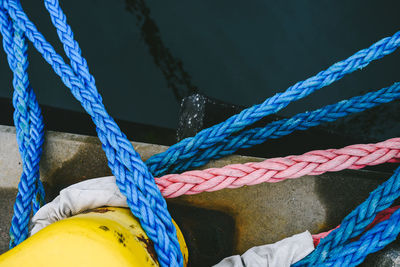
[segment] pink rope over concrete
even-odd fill
[[[378,165],[387,162],[400,162],[400,138],[395,138],[374,144],[358,144],[339,149],[318,150],[309,152],[302,155],[268,159],[262,162],[228,165],[222,168],[212,168],[204,170],[197,170],[185,172],[181,174],[170,174],[156,179],[156,183],[164,197],[169,198],[176,197],[186,194],[196,194],[207,191],[208,192],[220,190],[226,188],[237,188],[246,185],[253,185],[268,182],[272,183],[281,181],[287,179],[297,178],[306,175],[319,175],[326,172],[333,172],[348,169],[360,169],[366,166]]]
[[[373,222],[369,224],[366,228],[364,232],[366,232],[377,224],[385,220],[389,219],[392,214],[397,210],[400,208],[400,206],[394,206],[396,207],[391,207],[384,210],[377,214]],[[328,235],[334,230],[339,227],[341,225],[337,226],[337,227],[326,232],[323,232],[312,236],[315,248],[318,244],[319,244],[320,240],[324,238]]]

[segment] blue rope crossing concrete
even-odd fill
[[[66,64],[28,18],[17,0],[0,0],[0,23],[4,49],[8,56],[9,64],[14,73],[14,86],[15,90],[13,101],[16,111],[14,117],[17,130],[17,138],[24,164],[11,231],[13,246],[25,239],[27,234],[27,228],[20,228],[28,222],[32,203],[34,212],[40,207],[43,188],[39,179],[38,167],[43,139],[43,124],[36,99],[28,81],[25,37],[30,40],[92,118],[110,166],[121,192],[127,197],[128,205],[154,243],[160,264],[164,266],[183,266],[183,261],[176,235],[166,204],[159,191],[150,172],[168,172],[174,164],[180,168],[187,168],[204,160],[201,152],[221,144],[218,151],[212,153],[215,158],[219,151],[230,152],[240,146],[248,146],[263,140],[288,134],[297,129],[302,130],[322,122],[332,120],[397,98],[398,83],[383,89],[308,113],[299,114],[288,120],[283,120],[271,128],[263,128],[256,132],[252,131],[243,132],[243,141],[239,142],[236,136],[228,137],[233,133],[240,131],[258,120],[287,106],[290,102],[300,99],[358,69],[365,67],[371,62],[395,51],[400,44],[400,32],[382,40],[304,81],[297,83],[284,92],[275,95],[261,104],[245,110],[224,122],[201,132],[193,138],[186,139],[148,161],[149,170],[115,122],[107,113],[85,60],[57,0],[45,0],[45,4],[70,63]],[[357,263],[369,253],[381,248],[396,236],[400,229],[394,221],[399,214],[395,213],[393,219],[379,224],[364,234],[359,241],[364,243],[348,243],[351,238],[360,235],[378,212],[388,207],[399,195],[399,169],[394,176],[373,192],[367,200],[344,219],[341,226],[321,241],[320,246],[300,264],[318,264]],[[359,249],[367,243],[371,245],[371,249]],[[201,155],[195,160],[197,154]]]
[[[301,261],[295,264],[294,266],[316,266],[325,262],[328,258],[335,255],[335,251],[347,245],[351,239],[359,236],[373,220],[377,213],[391,206],[394,201],[400,196],[400,166],[391,178],[383,183],[369,195],[367,199],[342,220],[340,227],[331,232],[328,236],[322,239],[316,249],[309,255]],[[373,229],[376,227],[380,228],[381,226],[376,225]],[[380,243],[386,240],[380,239]]]
[[[43,120],[40,108],[35,95],[29,83],[27,70],[28,66],[27,53],[27,46],[23,32],[13,25],[3,12],[0,15],[0,30],[3,36],[3,46],[6,52],[9,65],[14,74],[13,84],[15,89],[13,94],[14,118],[14,122],[16,126],[16,135],[22,162],[23,170],[18,188],[18,191],[14,207],[14,213],[10,230],[10,247],[14,247],[27,237],[30,214],[32,210],[35,214],[44,202],[44,191],[43,186],[39,178],[39,164],[44,136],[43,127]]]
[[[167,172],[174,173],[178,173],[193,168],[199,167],[204,165],[212,159],[217,159],[232,154],[242,148],[248,148],[264,142],[269,139],[275,139],[289,134],[297,130],[306,130],[310,128],[326,122],[331,122],[351,114],[357,113],[400,98],[400,83],[394,83],[392,86],[358,96],[312,111],[297,114],[291,118],[272,122],[261,128],[250,129],[228,137],[212,147],[199,151],[191,157],[185,160],[181,159],[170,169],[161,169],[156,171],[157,176],[163,175]]]
[[[132,212],[140,221],[142,226],[153,243],[161,266],[183,266],[183,260],[176,234],[176,230],[173,224],[164,199],[158,189],[151,174],[118,126],[107,112],[95,87],[86,85],[92,80],[83,78],[84,71],[76,74],[73,68],[66,64],[28,18],[22,9],[19,2],[14,0],[0,2],[0,12],[5,19],[8,15],[12,19],[14,27],[18,27],[33,44],[60,77],[66,86],[70,88],[72,93],[92,118],[108,159],[108,163],[116,178],[119,189],[127,198],[128,204]],[[75,56],[81,53],[76,48],[66,53],[69,58],[73,58],[71,65],[76,63]],[[57,1],[53,1],[52,6],[58,8],[58,13],[62,14]],[[87,65],[81,65],[76,68],[87,68]],[[25,182],[23,186],[29,186]],[[49,6],[50,2],[45,5]]]
[[[398,210],[392,214],[390,218],[380,223],[370,230],[361,236],[359,240],[350,243],[344,246],[330,252],[329,258],[320,265],[325,266],[355,266],[362,263],[368,254],[373,253],[382,249],[387,245],[394,241],[400,232],[400,210]]]
[[[327,69],[310,78],[295,84],[282,93],[278,93],[259,104],[244,110],[240,113],[229,118],[226,121],[201,131],[193,137],[187,138],[172,146],[165,152],[152,156],[146,163],[150,170],[155,176],[159,176],[171,170],[172,166],[178,163],[193,157],[200,151],[212,147],[216,144],[223,141],[231,134],[239,131],[268,115],[275,113],[287,106],[290,102],[298,100],[307,96],[313,92],[338,80],[346,75],[364,67],[368,65],[369,63],[393,52],[400,46],[400,31],[390,37],[384,38],[368,48],[361,50],[350,57],[333,65]]]

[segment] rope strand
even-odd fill
[[[367,226],[365,230],[366,231],[373,228],[375,225],[385,220],[389,219],[392,214],[397,210],[400,208],[400,206],[396,206],[394,207],[388,208],[378,213],[372,223]],[[321,239],[325,238],[327,236],[334,230],[340,227],[340,225],[335,228],[328,231],[313,235],[312,236],[315,248],[319,244]]]
[[[273,183],[282,181],[288,179],[298,178],[305,175],[319,175],[326,172],[333,172],[348,169],[360,169],[366,166],[371,166],[381,164],[387,162],[400,162],[400,138],[394,138],[375,144],[363,144],[353,145],[338,149],[319,150],[308,152],[302,155],[268,159],[262,162],[253,162],[242,164],[234,164],[219,168],[213,168],[202,170],[197,170],[185,172],[181,174],[170,174],[156,179],[156,183],[164,197],[172,198],[185,194],[189,195],[220,190],[226,188],[236,188],[248,185],[254,185],[266,182]]]
[[[27,46],[23,32],[9,22],[8,16],[4,13],[0,11],[0,30],[3,36],[3,46],[6,52],[9,65],[14,75],[13,84],[15,89],[13,95],[14,117],[14,121],[16,128],[16,135],[22,162],[23,169],[14,206],[14,213],[10,230],[10,248],[14,247],[26,238],[28,234],[28,226],[32,207],[34,213],[39,209],[44,202],[44,193],[43,186],[39,178],[39,163],[41,154],[44,135],[43,130],[43,120],[39,106],[34,93],[30,86],[27,71],[28,66],[27,53]]]
[[[304,81],[299,82],[292,86],[282,93],[278,93],[267,99],[262,103],[246,109],[223,122],[201,131],[193,137],[187,138],[172,146],[165,152],[152,156],[146,163],[153,175],[160,176],[169,172],[178,163],[191,158],[196,155],[199,151],[212,147],[221,142],[231,134],[239,131],[268,115],[275,113],[287,106],[290,102],[298,100],[307,96],[317,90],[332,83],[357,70],[366,67],[369,63],[393,52],[400,46],[400,31],[391,36],[383,39],[377,42],[368,48],[359,51],[350,57],[333,65],[327,69]]]
[[[199,151],[187,160],[181,159],[171,168],[170,172],[175,173],[181,172],[193,168],[202,166],[207,163],[212,159],[217,159],[232,154],[241,148],[248,148],[264,142],[269,139],[276,139],[289,134],[297,130],[306,130],[310,128],[327,122],[331,122],[351,114],[357,113],[400,98],[400,83],[394,83],[393,85],[376,91],[367,93],[363,95],[354,97],[310,112],[299,113],[291,118],[272,122],[262,128],[249,129],[234,136],[229,136],[214,146],[204,150]]]
[[[387,245],[395,240],[400,231],[400,210],[398,209],[391,215],[389,219],[379,223],[374,227],[361,236],[359,240],[350,243],[342,247],[335,249],[330,252],[329,257],[321,266],[356,266],[362,263],[368,254],[373,253],[382,249]]]
[[[15,206],[16,209],[11,232],[13,242],[17,244],[25,238],[27,230],[17,227],[29,220],[32,202],[36,211],[40,204],[40,200],[33,195],[43,193],[43,188],[38,177],[38,163],[42,145],[40,124],[41,118],[36,99],[28,83],[26,47],[24,36],[29,39],[92,118],[112,171],[116,178],[118,187],[125,196],[132,212],[139,220],[149,237],[153,241],[161,266],[183,266],[183,260],[170,214],[151,173],[160,174],[175,168],[183,169],[207,161],[206,157],[200,152],[212,150],[209,154],[215,157],[229,153],[240,147],[245,147],[257,142],[287,134],[297,129],[305,129],[324,121],[330,121],[342,116],[397,98],[398,83],[378,91],[385,94],[376,98],[376,93],[372,93],[320,109],[314,112],[300,114],[289,120],[283,120],[278,128],[264,128],[255,133],[251,131],[245,132],[246,138],[238,140],[238,135],[228,138],[231,134],[239,131],[263,117],[283,109],[291,102],[300,99],[358,69],[365,67],[371,62],[395,51],[400,45],[400,32],[382,40],[304,81],[297,83],[282,93],[278,93],[261,104],[251,107],[215,126],[202,131],[193,138],[186,139],[170,148],[164,153],[153,156],[147,163],[148,167],[142,162],[139,155],[108,113],[103,104],[85,60],[57,0],[45,0],[45,4],[71,65],[67,65],[26,16],[18,0],[0,0],[0,15],[4,49],[8,55],[10,66],[14,73],[14,82],[15,92],[13,100],[16,110],[15,117],[18,141],[24,165],[24,169]],[[380,223],[363,234],[359,241],[349,242],[355,237],[360,236],[379,212],[389,207],[400,194],[400,167],[392,177],[370,194],[369,198],[346,217],[339,227],[322,240],[316,250],[299,264],[312,265],[325,263],[333,265],[359,263],[368,253],[378,250],[395,238],[400,230],[400,211],[396,211],[389,219]],[[307,173],[316,174],[348,168],[357,168],[389,161],[398,161],[398,148],[379,147],[375,149],[367,144],[344,148],[339,154],[328,151],[303,155],[300,162],[287,158],[268,163],[267,167],[284,166],[285,170],[274,170],[269,172],[275,181],[289,177],[297,177]],[[262,182],[268,176],[258,176],[252,171],[250,176],[245,173],[256,165],[246,166],[241,168],[230,166],[230,173],[212,171],[215,177],[234,177],[242,173],[246,176],[242,181],[218,183],[217,178],[198,177],[195,179],[203,178],[204,182],[193,190],[217,190],[228,184],[233,187]],[[26,156],[30,148],[36,148],[30,158]],[[356,250],[366,244],[361,251]],[[208,180],[212,181],[211,188]]]
[[[161,266],[183,266],[183,260],[176,234],[176,230],[173,224],[164,199],[155,184],[154,179],[130,143],[112,118],[108,115],[97,91],[85,86],[82,78],[77,76],[71,67],[67,65],[40,33],[26,15],[16,0],[3,1],[3,12],[7,12],[14,22],[15,26],[19,27],[60,77],[66,86],[70,88],[72,93],[92,118],[108,159],[108,163],[113,173],[116,177],[118,187],[127,198],[128,204],[132,212],[138,219],[149,237],[153,241]]]
[[[293,266],[314,266],[322,263],[328,259],[334,249],[339,249],[347,244],[349,240],[360,235],[373,220],[376,216],[376,214],[390,207],[394,201],[400,196],[400,167],[398,167],[392,177],[383,183],[371,193],[367,199],[342,220],[340,227],[334,230],[326,237],[321,240],[319,245],[313,252]]]

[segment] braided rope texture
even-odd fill
[[[309,112],[300,113],[290,118],[272,122],[261,128],[250,129],[233,136],[228,137],[213,147],[199,151],[189,159],[180,159],[171,170],[172,173],[177,173],[188,169],[202,166],[212,159],[220,158],[224,156],[232,154],[240,148],[248,148],[255,145],[263,143],[265,140],[279,138],[289,134],[297,130],[305,130],[318,125],[322,123],[331,122],[350,114],[357,113],[400,98],[400,83],[394,83],[392,86],[358,96]]]
[[[172,146],[165,152],[152,156],[146,163],[152,173],[156,176],[160,176],[170,171],[171,167],[178,161],[180,162],[196,155],[199,150],[203,150],[209,148],[222,141],[231,134],[239,131],[266,116],[277,112],[285,107],[291,102],[305,97],[313,92],[338,80],[350,73],[367,66],[371,62],[395,51],[400,46],[400,30],[391,37],[384,38],[366,49],[361,50],[350,57],[333,65],[327,69],[304,81],[299,82],[288,88],[285,92],[277,94],[269,98],[262,103],[244,110],[240,113],[231,117],[224,122],[199,132],[195,137],[187,138]]]
[[[396,207],[391,207],[384,210],[378,213],[372,223],[367,226],[365,230],[366,231],[373,228],[375,225],[385,220],[389,219],[392,214],[397,210],[400,208],[400,206],[394,206]],[[320,242],[320,240],[324,238],[328,235],[334,230],[340,227],[340,225],[335,228],[328,231],[313,235],[312,234],[313,241],[315,248]]]
[[[176,235],[176,230],[172,223],[170,214],[167,209],[166,203],[145,164],[141,161],[140,157],[115,122],[106,111],[96,88],[85,85],[95,81],[88,77],[84,78],[85,71],[79,70],[87,68],[87,64],[80,65],[79,60],[80,51],[78,46],[69,42],[73,39],[72,32],[66,23],[65,16],[61,15],[60,20],[53,20],[58,30],[66,34],[58,34],[71,61],[71,65],[77,64],[78,74],[56,53],[54,49],[45,39],[28,18],[17,0],[4,0],[1,2],[3,9],[1,11],[12,18],[14,25],[18,26],[59,76],[66,86],[70,88],[74,96],[91,116],[94,122],[104,150],[107,156],[109,165],[117,180],[117,184],[120,190],[127,198],[128,204],[132,212],[140,221],[142,226],[154,244],[160,264],[164,266],[183,266],[183,261]],[[46,1],[46,8],[57,10],[57,14],[50,12],[51,17],[59,16],[62,12],[57,1]]]
[[[28,66],[27,53],[27,46],[23,32],[11,24],[5,13],[0,12],[0,30],[3,36],[3,46],[5,49],[10,67],[14,74],[13,84],[15,89],[13,95],[14,117],[14,121],[16,128],[16,135],[22,162],[23,169],[14,206],[14,213],[10,230],[10,248],[15,246],[25,239],[28,235],[28,226],[32,209],[34,214],[44,204],[44,191],[43,186],[39,178],[39,163],[41,155],[44,136],[43,130],[44,126],[40,108],[35,95],[29,83],[27,70]]]
[[[283,180],[297,178],[306,175],[319,175],[326,172],[333,172],[348,169],[359,169],[369,166],[381,164],[387,162],[400,162],[400,138],[395,138],[374,144],[362,144],[352,145],[339,149],[318,150],[309,152],[302,155],[290,156],[282,158],[274,158],[268,159],[262,162],[228,165],[224,167],[190,171],[179,174],[170,174],[156,179],[156,183],[164,197],[177,197],[184,194],[197,194],[205,191],[210,192],[220,190],[226,188],[236,188],[248,185],[254,185],[266,182],[272,183],[279,182]]]
[[[67,19],[60,6],[58,0],[44,0],[44,4],[50,15],[51,20],[56,29],[59,38],[63,45],[64,50],[67,56],[70,60],[70,64],[73,70],[77,75],[83,82],[85,86],[91,93],[97,97],[98,101],[102,101],[101,97],[97,90],[94,77],[90,74],[87,62],[82,56],[80,47],[78,43],[74,38],[73,32],[71,28],[67,22]]]
[[[383,183],[371,193],[367,199],[342,220],[340,227],[334,230],[326,237],[321,240],[320,243],[316,249],[304,259],[294,265],[295,266],[315,266],[324,262],[333,252],[333,250],[338,249],[347,245],[349,240],[360,235],[373,220],[376,216],[376,214],[386,209],[392,205],[393,201],[397,199],[400,195],[400,167],[398,167],[392,177]]]
[[[361,236],[359,240],[350,243],[342,247],[339,247],[331,251],[327,260],[317,266],[356,266],[362,263],[368,254],[373,253],[382,249],[387,245],[395,240],[400,231],[400,209],[397,209],[390,217],[389,219],[379,223],[374,227]]]
[[[161,229],[158,234],[164,235],[163,230],[170,230],[167,224],[171,224],[170,217],[166,209],[164,200],[157,202],[159,193],[150,174],[138,156],[112,119],[105,110],[96,89],[94,91],[87,85],[88,81],[66,64],[36,29],[23,12],[16,0],[2,1],[2,3],[10,16],[44,57],[50,63],[57,74],[61,76],[64,82],[71,90],[73,94],[82,104],[85,109],[92,117],[97,127],[98,134],[109,161],[110,166],[117,178],[117,183],[123,193],[127,195],[129,205],[136,216],[135,212],[143,216],[138,216],[145,229],[151,225],[155,227],[147,230]],[[278,110],[283,108],[291,101],[299,99],[355,70],[366,65],[370,62],[394,51],[397,47],[399,41],[391,38],[382,39],[376,46],[353,65],[347,65],[344,70],[340,62],[318,75],[321,80],[310,78],[282,94],[278,94],[265,102],[238,115],[237,120],[230,118],[228,124],[218,130],[208,131],[213,134],[197,143],[205,143],[213,138],[217,142],[221,141],[222,136],[242,129],[249,124],[257,120],[261,114],[268,115],[268,110]],[[162,265],[172,263],[168,265],[179,264],[179,254],[177,262],[173,250],[162,255],[158,254]],[[168,232],[162,242],[156,244],[156,248],[166,248],[176,239],[176,235],[169,240]],[[163,214],[153,213],[152,207],[155,211],[166,212]],[[138,210],[137,206],[131,206],[139,203],[143,206]],[[341,227],[331,233],[336,233],[344,226],[343,222]],[[306,85],[310,86],[309,90],[300,87]],[[69,41],[60,36],[62,42]],[[359,57],[363,50],[354,55]],[[392,45],[392,51],[385,49]],[[203,149],[207,146],[200,145],[199,149]],[[152,225],[149,217],[156,222]],[[71,54],[66,53],[72,62]],[[175,153],[174,157],[180,156]],[[331,73],[336,70],[335,74]]]

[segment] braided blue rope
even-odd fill
[[[302,260],[293,266],[314,266],[322,263],[330,256],[332,251],[339,249],[347,244],[349,240],[360,235],[373,220],[377,213],[391,206],[394,201],[400,196],[400,166],[391,178],[383,183],[369,195],[367,199],[342,220],[340,227],[331,232],[328,236],[322,239],[316,249],[312,253]]]
[[[94,85],[94,80],[89,76],[83,76],[90,72],[80,72],[77,62],[73,57],[80,54],[80,47],[72,47],[73,54],[66,51],[71,48],[63,42],[74,43],[72,32],[58,32],[60,39],[64,44],[64,48],[71,61],[71,65],[77,64],[75,68],[71,69],[45,40],[28,19],[16,1],[10,0],[2,3],[14,20],[18,28],[24,31],[26,35],[34,44],[37,49],[52,66],[56,73],[61,76],[64,82],[71,90],[74,95],[82,104],[85,109],[92,117],[96,125],[99,136],[109,161],[110,166],[117,178],[117,183],[123,193],[127,195],[128,201],[133,213],[140,214],[141,224],[149,223],[143,227],[150,227],[149,231],[156,229],[161,230],[158,234],[164,234],[165,227],[162,223],[171,223],[169,213],[153,214],[153,209],[158,212],[166,210],[157,203],[159,192],[151,179],[152,177],[118,127],[105,110],[100,98]],[[388,38],[382,43],[370,50],[378,53],[373,56],[366,54],[360,62],[352,63],[358,66],[353,65],[346,69],[338,63],[334,65],[340,69],[334,74],[330,73],[331,77],[322,77],[336,69],[328,69],[320,78],[324,81],[317,81],[312,78],[299,85],[297,89],[292,86],[292,92],[288,91],[274,97],[270,104],[275,103],[275,109],[281,109],[292,100],[298,99],[342,77],[347,73],[353,71],[361,66],[366,66],[369,62],[382,56],[392,48],[398,44],[397,40]],[[244,119],[239,116],[235,127],[240,130],[251,120],[256,121],[259,114],[253,114],[249,111],[240,114]],[[58,2],[53,2],[51,8],[47,3],[53,22],[57,28],[67,25],[62,17],[59,22],[53,18],[64,14],[62,12],[54,13],[52,7],[59,9]],[[170,263],[174,265],[178,263],[175,259],[173,253],[158,256],[162,265]],[[167,248],[176,236],[175,234],[170,241],[164,235],[163,243],[164,247],[157,247],[163,249]],[[312,89],[308,88],[307,92],[299,92],[298,88],[311,82]],[[234,132],[233,125],[221,130],[222,134]],[[254,109],[254,111],[264,112],[269,109],[260,107],[269,101],[258,106],[260,110]],[[156,222],[153,226],[149,220],[149,217]],[[139,212],[136,205],[143,205]],[[161,224],[157,226],[157,218]],[[355,55],[360,56],[361,51]],[[314,82],[320,85],[315,86]],[[352,60],[360,58],[354,57]],[[350,60],[345,64],[350,64]],[[282,97],[287,99],[277,99]],[[156,248],[160,243],[156,243]],[[152,217],[156,215],[160,217]]]
[[[94,77],[90,74],[88,66],[86,60],[82,56],[80,47],[78,43],[74,38],[73,32],[71,28],[67,23],[67,19],[60,6],[58,0],[44,0],[44,4],[50,15],[52,23],[56,28],[59,39],[63,44],[64,50],[67,56],[70,60],[70,64],[77,76],[81,78],[86,88],[98,97],[98,101],[102,101],[101,95],[97,93],[97,90]]]
[[[394,83],[392,86],[358,96],[309,112],[300,113],[290,118],[272,122],[261,128],[250,129],[242,132],[237,135],[227,137],[224,141],[220,142],[213,147],[199,151],[194,155],[186,160],[181,160],[168,171],[172,173],[177,173],[182,172],[188,169],[202,166],[211,160],[232,154],[240,148],[247,148],[264,142],[268,139],[275,139],[289,134],[297,130],[305,130],[326,122],[331,122],[351,114],[357,113],[400,98],[400,83]],[[166,169],[156,171],[163,173],[167,171]]]
[[[10,248],[14,247],[26,238],[28,234],[28,227],[30,215],[32,208],[34,213],[39,209],[44,202],[44,193],[43,186],[39,178],[39,163],[42,150],[43,136],[43,121],[40,109],[34,93],[29,84],[27,70],[28,66],[27,55],[27,45],[22,32],[11,24],[5,13],[0,12],[0,30],[3,36],[3,46],[5,49],[10,67],[14,74],[13,84],[15,89],[13,96],[13,104],[15,109],[14,116],[14,121],[16,128],[16,135],[22,160],[23,170],[14,207],[14,213],[10,230]]]
[[[352,242],[345,246],[334,250],[329,254],[329,258],[318,266],[356,266],[362,263],[367,255],[378,251],[382,249],[387,245],[394,241],[400,232],[400,210],[398,210],[392,214],[390,218],[378,224],[361,236],[359,240]]]
[[[313,92],[338,80],[346,75],[366,66],[372,61],[376,60],[395,51],[400,45],[400,30],[391,37],[384,38],[371,46],[356,53],[352,56],[331,66],[326,70],[320,72],[316,75],[304,81],[299,82],[288,88],[285,92],[277,94],[267,99],[263,103],[244,110],[240,113],[231,117],[226,121],[209,128],[201,131],[194,137],[187,138],[172,146],[165,152],[152,156],[146,163],[153,175],[160,176],[168,172],[173,165],[188,159],[197,154],[199,150],[203,150],[211,147],[227,138],[230,134],[238,131],[268,115],[276,112],[287,106],[291,102],[307,96]]]
[[[108,159],[108,163],[117,180],[117,184],[121,191],[127,198],[128,204],[132,212],[140,221],[142,226],[154,244],[161,266],[183,266],[183,261],[176,235],[176,230],[166,207],[166,203],[158,189],[151,174],[130,143],[114,121],[106,112],[96,88],[84,85],[90,82],[90,78],[86,79],[76,74],[72,68],[68,66],[39,32],[23,11],[18,1],[14,0],[7,1],[3,0],[2,6],[12,19],[14,24],[23,31],[28,38],[69,88],[76,99],[80,101],[85,110],[90,114],[96,126],[97,131]],[[66,56],[71,57],[77,54],[70,54]],[[87,66],[81,66],[78,68],[87,68]]]

